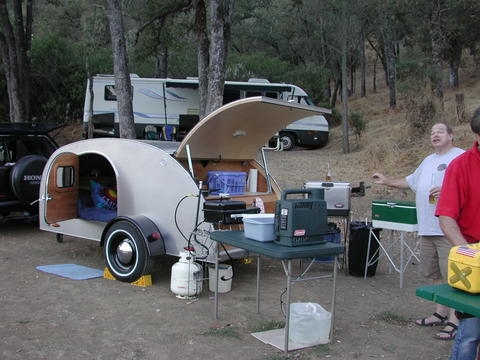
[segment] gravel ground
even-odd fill
[[[366,279],[346,275],[342,268],[338,273],[335,333],[334,343],[285,353],[254,338],[250,333],[271,328],[284,321],[281,303],[286,281],[281,263],[266,258],[263,263],[262,298],[260,315],[255,312],[255,264],[234,262],[235,275],[231,292],[220,295],[219,319],[213,319],[213,298],[206,281],[198,301],[178,300],[170,291],[170,267],[177,259],[163,258],[157,262],[152,274],[153,286],[140,287],[102,278],[75,281],[40,272],[35,268],[40,265],[71,263],[103,269],[102,253],[97,244],[86,240],[66,236],[63,243],[57,243],[53,234],[40,231],[35,224],[0,224],[0,273],[2,283],[0,325],[0,358],[25,360],[54,359],[176,359],[180,358],[239,359],[373,359],[447,359],[451,343],[433,339],[436,328],[420,328],[412,323],[413,319],[429,314],[433,309],[433,304],[415,297],[415,287],[425,284],[416,263],[409,264],[405,275],[404,288],[400,290],[398,273],[390,271],[385,260],[381,260],[375,276]],[[365,168],[356,157],[340,154],[335,157],[328,150],[297,150],[286,153],[269,153],[270,169],[283,188],[301,187],[305,181],[321,181],[328,160],[334,172],[334,180],[351,182],[366,181],[371,168]],[[293,301],[314,301],[329,309],[331,279],[323,279],[294,285]],[[367,217],[371,198],[385,194],[373,187],[367,190],[367,196],[352,199],[352,216],[354,220]],[[332,264],[315,264],[311,274],[329,274]],[[300,263],[295,263],[295,270],[299,270]]]

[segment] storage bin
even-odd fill
[[[217,195],[223,193],[233,195],[240,195],[245,192],[246,182],[246,172],[238,172],[216,171],[208,171],[208,187],[211,195]]]
[[[455,246],[451,248],[448,259],[448,284],[453,287],[470,293],[476,294],[480,293],[480,244],[464,244],[466,245]]]
[[[374,227],[403,231],[416,231],[418,227],[417,224],[416,207],[414,202],[394,200],[374,200],[372,203],[372,222]]]
[[[266,242],[275,240],[276,236],[274,228],[274,214],[254,214],[250,215],[244,215],[243,219],[244,227],[244,233],[247,238],[259,241]]]

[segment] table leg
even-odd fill
[[[290,309],[291,294],[292,270],[292,261],[289,259],[287,262],[287,282],[286,303],[286,314],[285,329],[285,333],[284,352],[288,352],[289,337]]]
[[[217,241],[217,244],[215,254],[215,276],[216,282],[214,294],[214,320],[218,319],[218,293],[219,265],[219,260],[218,256],[219,252],[219,244]]]
[[[338,256],[334,256],[334,265],[333,276],[332,283],[333,281],[332,287],[331,318],[331,322],[330,335],[329,337],[330,343],[333,343],[334,337],[335,315],[336,293],[336,288],[337,268]]]
[[[261,260],[260,255],[257,255],[257,284],[256,297],[256,301],[257,313],[260,313],[260,283],[261,265]]]
[[[404,266],[404,232],[401,232],[400,235],[400,278],[400,287],[402,290],[403,286],[403,274],[405,270],[406,266]]]

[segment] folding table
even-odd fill
[[[416,240],[414,246],[410,246],[405,239],[405,234],[415,232],[419,229],[417,224],[413,225],[401,223],[378,221],[373,220],[370,227],[367,251],[365,264],[364,277],[366,279],[368,267],[377,261],[380,250],[384,253],[387,259],[394,270],[400,274],[400,288],[403,288],[403,275],[410,261],[414,258],[419,262],[420,261],[416,253],[418,246],[418,241]],[[376,228],[386,229],[399,232],[399,236],[390,241],[388,246],[383,244],[373,230]],[[396,263],[391,251],[398,242],[399,248],[399,258],[398,263]],[[379,247],[373,254],[370,254],[370,246],[372,239],[378,243]]]
[[[261,264],[260,256],[264,256],[275,259],[281,260],[287,281],[286,304],[286,317],[284,347],[284,351],[288,353],[289,339],[289,320],[290,308],[291,286],[295,281],[307,281],[327,277],[332,278],[332,293],[331,314],[332,318],[330,334],[330,342],[332,338],[334,326],[337,265],[337,256],[344,252],[344,246],[339,244],[327,242],[323,244],[312,245],[292,246],[294,247],[280,245],[273,242],[262,242],[246,238],[243,231],[214,231],[210,233],[210,238],[220,244],[220,243],[229,245],[243,249],[257,255],[257,285],[256,296],[257,314],[260,310],[260,286]],[[317,256],[334,256],[335,260],[333,268],[333,274],[299,279],[293,277],[292,264],[293,259],[311,258]],[[214,318],[217,319],[218,315],[218,280],[217,282],[214,298]],[[218,279],[219,266],[218,265],[218,247],[217,245],[215,260],[216,278]]]

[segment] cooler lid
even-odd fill
[[[267,143],[272,136],[289,124],[304,117],[320,114],[329,113],[330,110],[317,107],[297,104],[264,97],[251,97],[226,104],[210,114],[197,124],[186,136],[181,143],[175,155],[178,158],[187,158],[186,146],[189,145],[190,154],[193,159],[201,159],[218,160],[222,159],[233,160],[249,160],[255,158],[259,149]]]
[[[393,208],[395,207],[404,208],[415,208],[416,206],[415,202],[402,200],[395,200],[385,199],[383,200],[373,200],[372,202],[372,206],[385,206]]]

